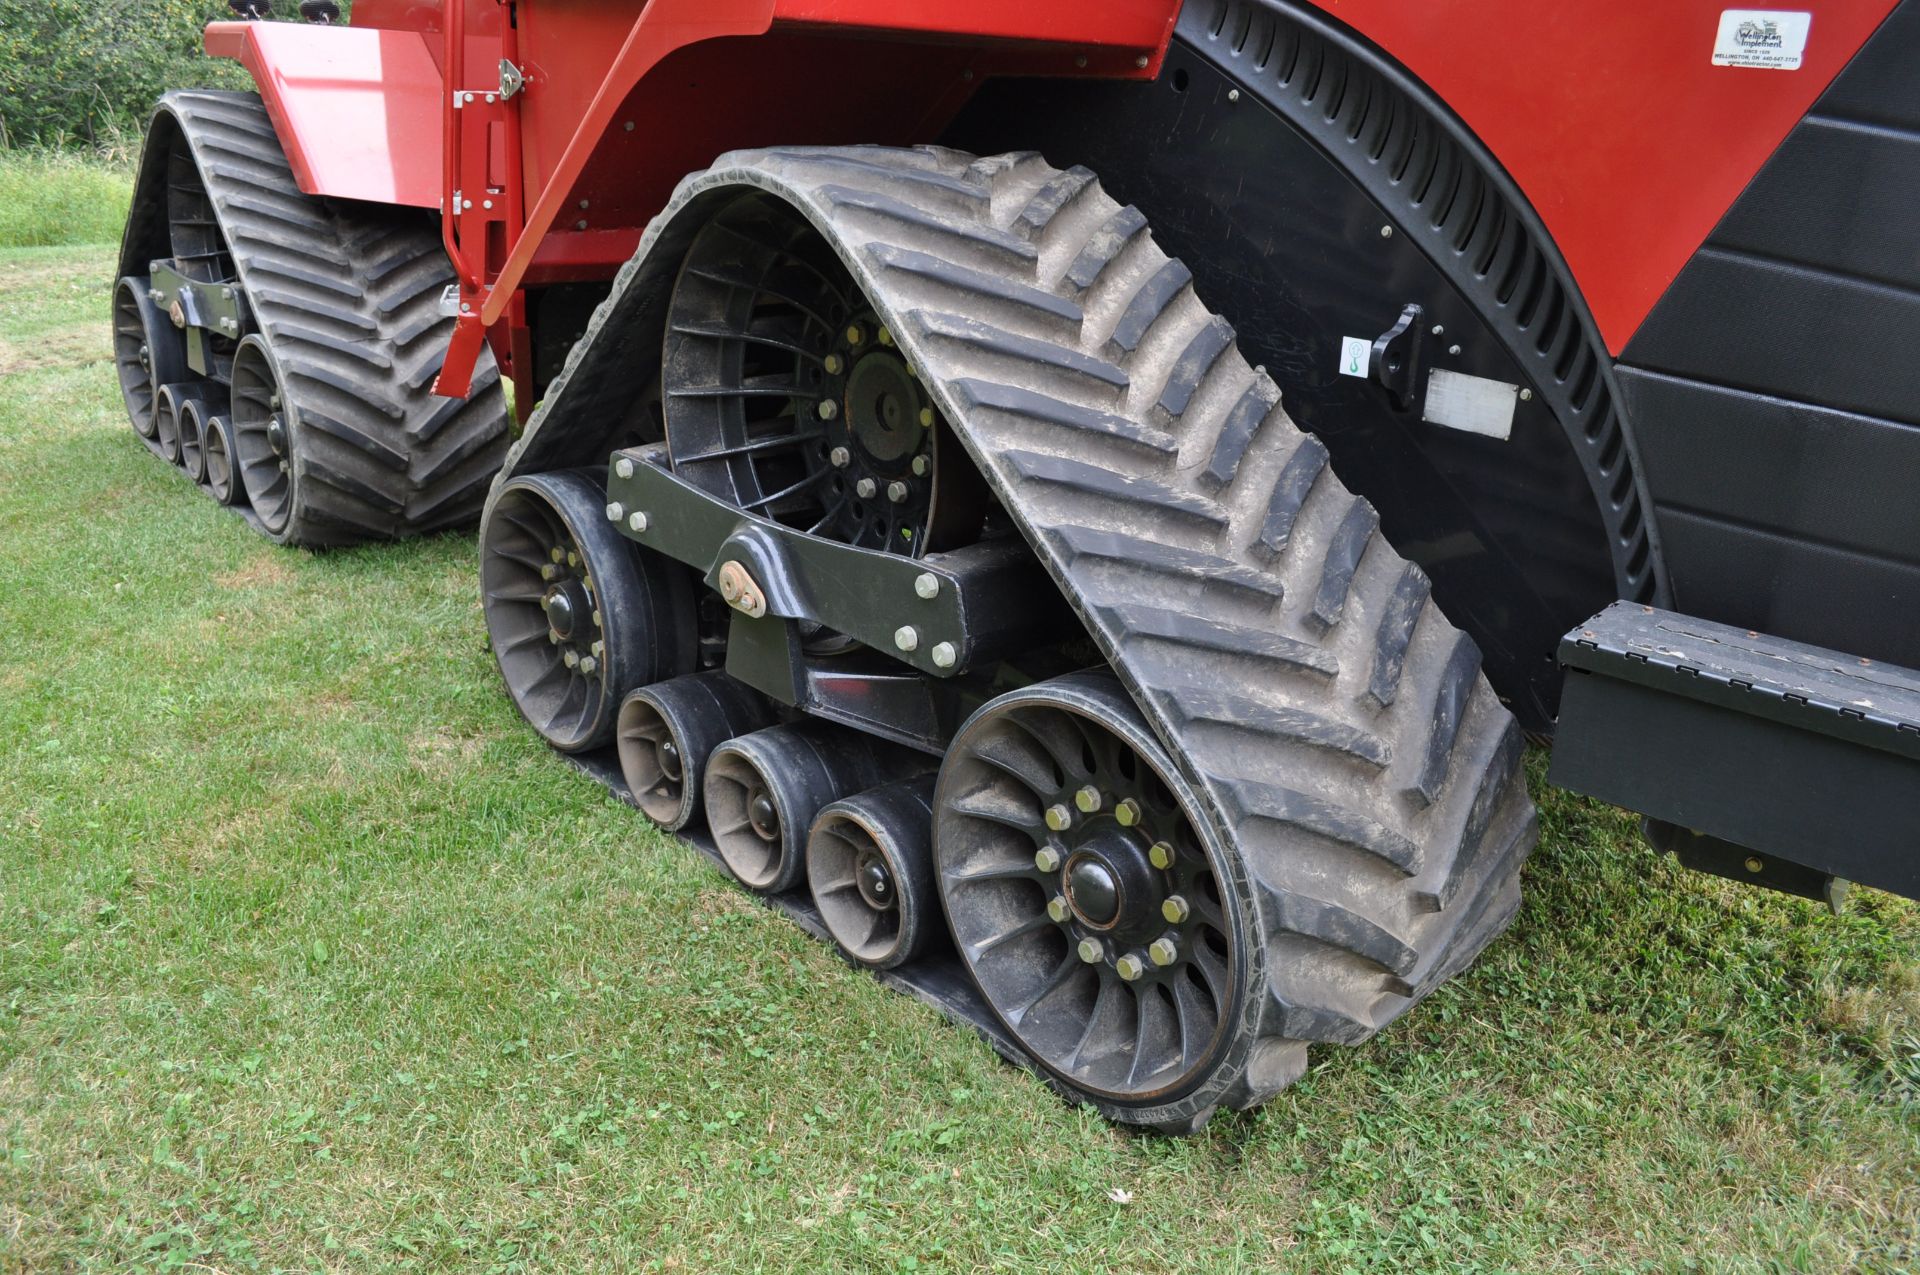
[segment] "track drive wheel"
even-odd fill
[[[1080,674],[1024,688],[990,701],[961,728],[942,768],[935,807],[934,852],[940,896],[962,957],[995,1013],[1057,1087],[1124,1120],[1188,1129],[1219,1101],[1215,1078],[1244,1068],[1256,1040],[1257,928],[1245,874],[1208,844],[1196,800],[1117,681],[1103,674]],[[1284,1066],[1304,1066],[1305,1046],[1291,1045]]]
[[[482,603],[494,652],[515,705],[548,742],[564,752],[584,751],[610,742],[622,702],[635,688],[691,671],[697,654],[690,581],[685,569],[624,539],[608,522],[604,486],[586,473],[567,471],[518,477],[501,487],[483,522],[480,541]]]

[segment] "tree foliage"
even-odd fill
[[[200,49],[205,23],[234,16],[222,0],[0,0],[0,144],[82,144],[112,146],[138,137],[156,98],[165,90],[177,87],[247,87],[251,81],[235,63],[208,58]]]

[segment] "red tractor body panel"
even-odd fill
[[[1494,153],[1545,221],[1578,281],[1611,352],[1618,354],[1671,281],[1790,130],[1892,9],[1895,0],[1809,0],[1792,8],[1813,15],[1801,64],[1794,71],[1715,65],[1712,54],[1725,5],[1718,0],[1609,0],[1576,4],[1516,0],[1340,0],[1323,6],[1393,56],[1442,98]]]
[[[225,22],[209,25],[204,42],[208,53],[240,61],[254,78],[302,192],[426,208],[440,208],[443,85],[432,42],[420,32],[347,26],[325,27],[259,22]]]
[[[508,320],[521,286],[610,277],[680,177],[730,148],[781,143],[903,143],[933,137],[986,77],[1014,74],[1152,78],[1180,7],[1176,0],[1036,4],[1023,0],[633,0],[617,5],[571,0],[520,5],[511,25],[496,0],[452,4],[362,0],[351,28],[219,22],[208,29],[208,52],[242,60],[259,84],[305,191],[444,209],[447,242],[462,282],[463,321],[442,390],[464,392],[462,371],[485,332]],[[1626,0],[1543,6],[1530,0],[1345,0],[1325,6],[1428,84],[1491,149],[1549,226],[1611,350],[1617,354],[1741,190],[1891,9],[1895,0],[1807,0],[1812,25],[1796,70],[1717,66],[1713,54],[1724,10],[1718,0]],[[510,100],[499,95],[502,58],[525,73],[527,88]],[[511,363],[514,339],[494,330],[496,353]]]

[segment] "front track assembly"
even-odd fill
[[[261,101],[250,93],[178,92],[164,96],[149,128],[114,296],[114,359],[130,421],[149,447],[275,542],[316,546],[395,537],[472,523],[507,447],[507,418],[490,357],[484,356],[471,399],[441,400],[431,390],[453,321],[439,312],[441,290],[453,278],[434,218],[420,210],[334,201],[301,193]]]
[[[1301,1072],[1309,1043],[1364,1041],[1472,959],[1511,918],[1536,825],[1520,774],[1520,734],[1479,673],[1479,654],[1429,599],[1425,578],[1379,537],[1375,512],[1329,472],[1324,449],[1286,418],[1275,382],[1240,358],[1227,323],[1204,310],[1183,268],[1085,170],[1055,170],[1035,156],[857,148],[737,152],[684,182],[620,277],[511,459],[482,525],[483,575],[518,551],[514,491],[543,472],[597,470],[603,522],[654,576],[691,583],[668,679],[636,688],[601,683],[592,713],[620,748],[576,755],[668,827],[697,834],[701,800],[728,868],[869,966],[975,1024],[1062,1092],[1122,1121],[1178,1131],[1265,1100]],[[564,644],[557,626],[504,627],[505,599],[486,598],[497,655]],[[665,429],[630,427],[655,386]]]

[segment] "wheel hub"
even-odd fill
[[[684,768],[679,749],[671,737],[660,739],[655,748],[656,762],[663,776],[670,782],[679,783],[684,777]]]
[[[551,628],[563,640],[571,640],[581,620],[588,613],[591,604],[586,597],[583,585],[577,580],[568,580],[549,587],[544,593],[542,607]]]
[[[896,892],[892,876],[884,860],[876,856],[864,857],[856,869],[855,882],[861,896],[869,906],[876,910],[884,910],[895,906]]]
[[[927,432],[917,419],[923,396],[904,359],[891,351],[878,350],[856,360],[846,385],[846,421],[858,453],[889,477],[911,472],[906,462],[925,445]]]
[[[778,808],[766,789],[757,789],[749,798],[747,810],[749,823],[755,834],[763,840],[771,843],[779,841],[781,828]]]
[[[287,431],[281,418],[277,414],[268,421],[266,433],[269,448],[274,455],[285,457],[287,450]]]

